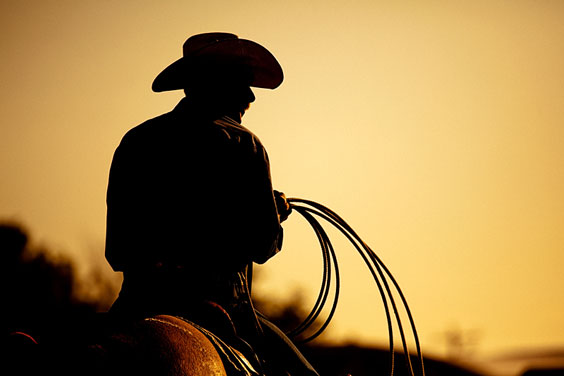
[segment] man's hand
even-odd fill
[[[280,222],[284,222],[292,212],[292,209],[289,203],[287,202],[286,197],[284,193],[276,190],[274,190],[274,195]]]

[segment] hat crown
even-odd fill
[[[231,33],[217,32],[211,33],[206,33],[194,35],[187,39],[183,46],[183,55],[186,57],[194,54],[203,49],[211,46],[217,43],[230,40],[234,40],[239,39],[237,35]]]

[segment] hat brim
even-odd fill
[[[261,88],[275,89],[283,82],[283,71],[275,57],[264,47],[252,41],[243,39],[232,39],[215,43],[191,54],[190,56],[185,56],[174,62],[164,69],[153,81],[152,90],[156,92],[184,89],[188,87],[197,79],[201,80],[201,71],[202,65],[196,64],[203,61],[210,62],[216,67],[227,67],[240,66],[250,73],[250,79],[249,86]],[[209,70],[205,73],[210,74]]]

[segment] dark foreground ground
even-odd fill
[[[390,375],[390,354],[388,350],[382,349],[362,347],[353,345],[345,346],[317,346],[304,348],[303,353],[322,376],[345,376],[350,375],[354,376],[371,375]],[[483,376],[487,374],[461,366],[446,362],[424,357],[425,375],[430,376],[441,376],[445,375],[458,376]],[[408,371],[403,353],[397,353],[395,357],[394,375],[398,376],[411,375]],[[420,365],[417,357],[412,357],[412,363],[415,375],[421,375]]]

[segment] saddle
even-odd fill
[[[319,376],[313,368],[290,341],[278,328],[263,317],[259,316],[264,331],[260,355],[244,340],[235,334],[215,329],[219,335],[194,322],[182,317],[167,315],[159,315],[132,322],[127,325],[120,325],[118,330],[111,330],[93,345],[89,345],[89,361],[103,368],[98,374],[122,375],[126,374],[186,376],[289,376]]]
[[[167,315],[158,315],[134,322],[119,329],[110,331],[104,338],[93,345],[89,345],[90,354],[89,358],[96,364],[112,374],[143,374],[181,376],[256,376],[261,375],[255,369],[249,360],[239,351],[222,340],[216,335],[200,326],[183,318]]]

